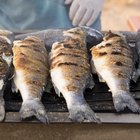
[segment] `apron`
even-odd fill
[[[64,4],[64,0],[0,0],[0,27],[1,29],[14,30],[32,30],[37,29],[41,30],[49,28],[68,28],[72,27],[72,24],[70,20],[69,19],[69,14],[68,16],[69,10],[69,6],[67,6]],[[95,23],[90,27],[100,30],[100,16],[99,16]]]

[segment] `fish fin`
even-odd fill
[[[18,89],[15,84],[13,80],[11,89],[13,93],[16,92],[17,94],[18,90]]]
[[[45,108],[39,99],[32,99],[34,100],[29,100],[23,101],[20,111],[20,115],[22,119],[26,119],[31,117],[34,116],[39,120],[44,123],[46,123],[48,120],[47,114],[45,110]]]
[[[92,75],[90,75],[88,80],[87,87],[87,88],[92,89],[95,85],[95,83],[94,83]]]
[[[49,93],[51,93],[51,90],[53,86],[51,82],[52,81],[48,81],[47,85],[43,88],[43,91]]]
[[[83,103],[85,104],[78,105],[74,105],[70,108],[69,109],[70,117],[69,115],[70,119],[72,119],[73,122],[94,122],[101,123],[101,122],[100,120],[89,106],[87,103]]]
[[[94,112],[87,103],[84,98],[83,95],[82,95],[78,93],[66,93],[65,96],[64,95],[66,101],[70,116],[68,117],[74,122],[94,122],[101,123],[100,119],[98,118]]]
[[[54,83],[53,82],[53,86],[56,94],[60,97],[61,94],[60,93],[59,88],[58,90],[57,85],[56,87]]]
[[[91,69],[93,74],[98,74],[99,81],[101,82],[105,82],[99,73],[97,73],[96,68],[95,68],[93,60],[91,59],[90,63],[91,65]]]
[[[99,73],[98,76],[99,82],[106,82]]]
[[[91,58],[90,62],[91,68],[92,73],[94,74],[98,73],[96,71],[96,68],[95,68],[93,60]]]
[[[131,78],[135,83],[137,82],[140,75],[140,71],[135,69],[134,68]]]
[[[120,90],[118,91],[113,96],[113,100],[115,108],[117,112],[123,111],[126,107],[130,109],[131,111],[136,113],[140,113],[140,108],[136,101],[134,99],[131,94],[125,91]]]

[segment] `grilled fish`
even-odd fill
[[[110,31],[104,36],[104,40],[99,44],[95,46],[91,49],[92,57],[92,61],[94,65],[95,69],[101,80],[106,82],[112,93],[113,100],[115,108],[118,112],[121,111],[123,111],[126,107],[130,109],[131,111],[136,112],[140,112],[140,110],[139,106],[133,98],[131,94],[130,95],[129,86],[130,81],[133,71],[134,67],[133,54],[131,49],[132,48],[128,46],[125,36],[120,33],[114,33]]]
[[[44,42],[38,38],[33,36],[29,36],[23,40],[14,41],[13,52],[13,63],[15,71],[14,82],[16,88],[15,91],[19,90],[21,94],[23,101],[20,111],[21,118],[24,119],[32,116],[36,116],[36,118],[43,122],[47,122],[47,115],[44,107],[40,100],[41,100],[41,97],[43,90],[47,83],[48,73],[49,75],[48,58],[48,54],[45,48]]]
[[[77,27],[63,32],[64,37],[65,39],[60,42],[55,42],[52,47],[52,49],[50,55],[50,72],[52,80],[55,90],[58,96],[61,92],[64,97],[66,101],[68,109],[70,114],[70,118],[75,122],[89,121],[91,122],[96,121],[94,122],[99,122],[99,120],[94,113],[85,100],[84,97],[83,93],[89,81],[90,75],[90,67],[87,53],[86,42],[86,37],[85,33],[82,29]]]
[[[12,45],[14,38],[14,36],[12,32],[5,30],[0,30],[0,121],[4,121],[3,120],[5,116],[5,102],[3,96],[6,84],[7,84],[10,74],[11,70],[9,69],[11,69],[12,55]]]

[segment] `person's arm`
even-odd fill
[[[65,4],[71,4],[69,14],[70,20],[72,20],[72,21],[73,26],[77,26],[77,25],[81,26],[85,25],[88,26],[92,25],[98,16],[102,9],[103,4],[103,0],[65,0]]]

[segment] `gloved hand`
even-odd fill
[[[70,4],[72,2],[71,6],[70,7],[69,16],[72,21],[73,26],[79,25],[80,26],[86,25],[88,26],[92,25],[98,16],[102,9],[103,4],[103,0],[65,0],[65,4]]]

